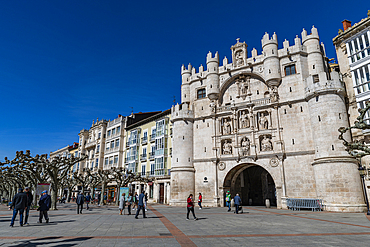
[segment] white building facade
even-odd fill
[[[177,105],[172,108],[173,136],[173,150],[171,174],[171,196],[170,205],[185,205],[188,195],[202,193],[204,206],[223,206],[225,202],[225,192],[230,191],[233,196],[238,192],[241,196],[243,205],[264,205],[267,199],[279,208],[286,208],[286,198],[312,198],[323,199],[327,211],[363,211],[365,207],[359,174],[357,161],[348,155],[338,137],[338,128],[349,126],[345,100],[345,88],[337,72],[330,72],[324,46],[320,41],[317,29],[313,26],[309,35],[304,29],[300,37],[296,36],[292,45],[286,40],[282,43],[283,47],[279,49],[277,37],[275,33],[271,37],[266,33],[262,39],[262,53],[258,54],[257,49],[252,49],[251,57],[247,57],[247,43],[238,41],[231,47],[232,57],[231,63],[225,56],[220,65],[218,54],[208,53],[206,60],[207,67],[200,66],[198,71],[190,65],[186,68],[182,65],[181,105]],[[349,133],[345,138],[351,139]]]

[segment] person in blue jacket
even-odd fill
[[[145,195],[143,190],[142,192],[139,196],[138,201],[138,208],[136,212],[135,219],[138,219],[138,216],[141,209],[143,213],[143,218],[148,218],[145,215],[145,210],[144,205]]]
[[[235,213],[238,214],[239,207],[241,204],[241,197],[240,199],[239,194],[235,194],[237,195],[234,197]]]
[[[51,196],[49,195],[48,194],[47,190],[46,190],[42,192],[42,195],[39,201],[39,206],[38,210],[40,211],[39,215],[39,219],[38,223],[42,223],[43,216],[45,219],[47,224],[48,222],[49,224],[48,210],[50,209],[51,205]]]

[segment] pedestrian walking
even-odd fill
[[[124,211],[126,202],[125,199],[125,193],[122,193],[122,196],[120,198],[119,208],[120,212],[119,215],[122,215],[122,210],[124,215],[125,213]]]
[[[29,189],[29,187],[26,187],[25,190],[25,192],[27,196],[27,206],[25,210],[26,210],[25,214],[25,218],[24,225],[29,225],[28,221],[29,213],[30,208],[33,201],[33,196]]]
[[[137,210],[138,202],[138,196],[136,191],[135,194],[133,197],[133,208],[131,209],[136,210]]]
[[[239,207],[241,204],[241,197],[240,199],[239,194],[236,194],[235,198],[234,196],[235,211],[234,213],[238,214]]]
[[[106,191],[103,196],[103,205],[106,205],[107,203],[107,201],[108,197]]]
[[[81,191],[77,196],[76,200],[77,206],[77,214],[81,214],[80,213],[82,214],[83,207],[84,201],[84,197]]]
[[[228,211],[231,211],[231,195],[229,191],[227,191],[226,194],[226,199],[225,197],[226,201],[226,206],[228,207]]]
[[[46,190],[42,192],[42,195],[39,201],[39,209],[38,207],[39,213],[39,219],[38,223],[42,223],[42,219],[45,218],[46,223],[49,223],[48,209],[49,210],[51,206],[51,196],[49,195],[48,194],[47,190]]]
[[[91,197],[89,192],[85,199],[86,201],[86,205],[87,209],[86,207],[87,211],[89,208],[89,204],[91,200]]]
[[[194,219],[194,220],[198,220],[199,219],[195,216],[194,209],[193,196],[191,193],[187,199],[187,219],[185,220],[189,220],[189,215],[190,211],[192,212]]]
[[[147,207],[148,195],[149,194],[145,193],[145,211],[147,211]]]
[[[11,204],[10,209],[13,208],[13,215],[11,220],[10,227],[12,227],[14,226],[14,222],[16,218],[16,216],[19,212],[20,220],[20,226],[23,226],[23,215],[28,203],[27,202],[27,194],[23,192],[24,191],[20,188],[18,191],[18,192],[14,197]]]
[[[203,209],[202,208],[202,204],[201,206],[202,202],[202,195],[200,192],[198,198],[198,202],[199,210]]]
[[[141,191],[143,192],[139,195],[138,202],[138,206],[137,211],[135,217],[135,219],[138,219],[138,216],[141,209],[143,213],[143,218],[147,218],[145,214],[144,206],[145,196],[144,191]]]
[[[129,195],[127,199],[128,213],[128,215],[131,215],[131,207],[133,199],[132,194],[133,193],[129,193]]]

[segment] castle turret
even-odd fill
[[[279,86],[281,80],[280,67],[280,63],[278,55],[278,46],[277,35],[274,33],[270,40],[269,35],[267,32],[266,32],[261,41],[264,57],[263,63],[264,65],[264,72],[265,80],[266,84],[270,87],[273,86]]]
[[[192,65],[190,64],[189,63],[188,68],[187,70],[184,65],[182,65],[181,70],[182,79],[181,98],[181,102],[183,103],[187,102],[186,103],[190,102],[190,78],[192,69]]]
[[[195,172],[193,164],[193,128],[194,114],[188,104],[184,103],[180,105],[173,106],[171,110],[171,120],[173,123],[173,130],[172,149],[173,153],[171,165],[171,196],[170,205],[180,205],[178,206],[186,205],[186,199],[190,193],[194,194],[195,184]]]
[[[302,42],[304,47],[306,47],[307,53],[307,59],[309,75],[317,75],[321,72],[324,72],[324,68],[323,55],[321,51],[321,47],[318,33],[317,29],[313,26],[311,30],[312,33],[309,35],[307,35],[307,32],[304,28],[301,34],[302,34]]]
[[[207,95],[210,100],[214,100],[217,99],[220,92],[219,85],[219,78],[218,74],[219,62],[219,55],[217,51],[214,57],[212,57],[212,53],[210,51],[207,55],[207,62],[206,60],[207,66],[207,83],[206,81],[207,89]]]
[[[347,111],[344,98],[345,94],[345,89],[339,79],[339,74],[333,70],[329,78],[324,70],[323,61],[324,59],[321,51],[317,29],[313,26],[312,34],[308,35],[304,29],[302,33],[303,46],[307,50],[308,56],[307,55],[309,75],[306,81],[306,99],[308,103],[313,137],[315,149],[315,158],[312,164],[315,176],[317,197],[324,200],[326,206],[326,210],[333,211],[347,211],[358,212],[364,209],[364,201],[360,178],[357,168],[357,161],[348,155],[343,144],[338,138],[339,134],[338,129],[341,127],[349,127]],[[343,137],[347,140],[351,140],[350,133]]]

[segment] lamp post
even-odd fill
[[[368,199],[367,194],[365,183],[364,177],[365,175],[365,170],[361,163],[361,157],[360,159],[360,165],[358,169],[360,174],[360,176],[362,180],[363,188],[365,196],[365,199],[367,207],[367,215],[370,215],[369,207],[369,203]]]

